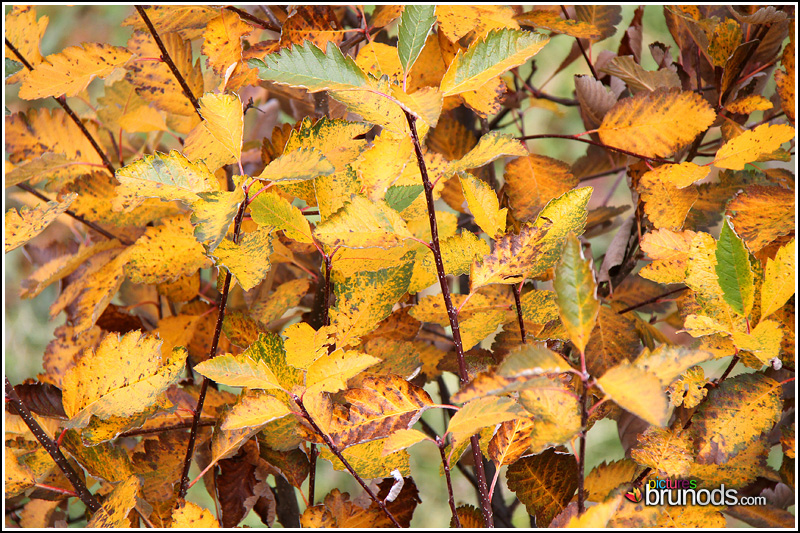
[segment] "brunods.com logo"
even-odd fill
[[[666,479],[655,478],[648,480],[643,491],[636,486],[625,494],[625,498],[634,503],[644,502],[647,506],[660,506],[664,505],[677,506],[683,506],[687,505],[700,506],[712,505],[717,506],[748,505],[766,505],[766,498],[762,496],[746,497],[739,497],[736,489],[727,489],[722,485],[715,489],[698,488],[698,481],[693,479]]]

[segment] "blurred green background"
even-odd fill
[[[57,286],[51,286],[35,299],[22,301],[18,298],[20,281],[31,273],[32,269],[23,249],[19,248],[6,255],[4,264],[5,330],[4,371],[14,385],[42,371],[42,354],[56,327],[63,323],[63,318],[48,320],[48,308],[57,295]],[[49,16],[49,24],[41,45],[42,55],[57,53],[67,46],[88,42],[101,42],[124,46],[131,33],[130,28],[121,26],[122,20],[136,11],[132,6],[46,6],[37,6],[37,16]],[[446,527],[450,517],[444,480],[439,476],[440,459],[437,449],[429,443],[421,443],[410,450],[412,471],[423,502],[412,520],[413,527]],[[579,59],[543,86],[544,82],[569,53],[573,39],[563,35],[553,35],[551,41],[535,58],[537,69],[531,85],[555,96],[573,98],[573,74],[590,74],[584,61]],[[530,108],[524,114],[526,134],[549,133],[573,134],[585,131],[577,107],[558,106],[557,112],[542,108]],[[602,420],[588,433],[586,473],[601,462],[619,459],[624,456],[614,421]],[[670,46],[675,57],[679,52],[666,27],[661,6],[649,5],[644,9],[642,66],[647,69],[657,68],[646,47],[657,40]],[[338,488],[355,496],[362,490],[347,473],[333,471],[329,463],[320,459],[317,480],[317,498],[319,502],[330,489]],[[572,163],[586,153],[586,146],[576,142],[549,139],[528,142],[531,151]],[[609,190],[616,181],[615,175],[590,182],[597,190],[589,207],[599,204],[611,193],[610,205],[631,205],[630,194],[622,181],[613,193]],[[635,6],[622,6],[623,16],[616,35],[594,46],[590,51],[595,59],[602,50],[616,51],[621,38],[632,19]],[[477,504],[475,490],[454,468],[453,480],[457,503]],[[6,87],[5,106],[12,112],[27,110],[31,104],[17,99],[18,85]],[[212,510],[215,506],[206,492],[199,484],[189,492],[189,498]],[[602,256],[613,233],[592,240],[592,250],[597,261]],[[435,429],[443,431],[442,413],[435,410],[423,416]],[[513,523],[518,527],[529,527],[528,518],[523,506],[518,506]],[[253,512],[242,524],[256,527],[263,527],[258,517]],[[93,96],[102,94],[102,81],[95,81],[90,88]],[[707,374],[718,375],[726,365],[718,364],[706,369]],[[452,392],[458,388],[457,377],[450,375],[447,382]],[[79,113],[89,110],[84,103],[69,101]],[[33,103],[37,106],[53,107],[52,99]],[[435,399],[439,396],[434,386],[427,389]],[[519,72],[525,77],[530,67],[524,65]],[[503,486],[507,501],[514,496]],[[13,206],[18,205],[9,199],[6,192],[6,203]],[[501,473],[499,484],[504,485],[505,476]],[[369,14],[375,6],[366,6]],[[502,176],[502,168],[498,167],[498,176]],[[508,128],[516,134],[516,127]]]

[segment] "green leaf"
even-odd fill
[[[435,11],[435,5],[405,5],[398,28],[398,54],[405,73],[409,71],[423,49],[427,36],[436,20]]]
[[[596,294],[597,288],[591,263],[584,258],[580,242],[574,235],[570,234],[564,247],[561,260],[557,265],[555,271],[555,278],[553,282],[562,321],[568,332],[571,340],[580,351],[584,351],[598,316],[600,307]]]
[[[345,90],[366,87],[368,78],[352,58],[344,56],[341,51],[333,42],[328,41],[326,53],[308,40],[301,46],[296,46],[265,56],[264,60],[252,59],[248,61],[249,66],[257,69],[260,78],[283,84],[304,88],[313,93],[325,90]]]
[[[743,242],[731,227],[730,221],[726,220],[721,231],[716,250],[716,257],[717,263],[715,268],[724,299],[737,314],[747,316],[752,308],[754,300],[754,276],[750,264],[749,253]]]
[[[503,29],[491,31],[485,38],[474,42],[465,53],[459,51],[442,79],[440,89],[446,97],[479,89],[490,80],[517,66],[524,63],[542,49],[549,39],[540,34],[518,30]]]
[[[22,63],[12,60],[8,58],[5,58],[5,79],[7,79],[15,74],[20,71],[23,67]],[[424,43],[424,37],[423,40]]]
[[[386,192],[385,200],[390,207],[399,213],[412,204],[423,190],[423,185],[403,185],[389,187]]]

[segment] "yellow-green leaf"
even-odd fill
[[[205,244],[208,253],[213,252],[225,238],[230,225],[234,220],[240,205],[244,198],[244,190],[238,186],[231,192],[226,191],[204,192],[198,193],[198,199],[191,203],[192,210],[191,223],[195,226],[194,234],[199,243]]]
[[[314,231],[316,238],[321,242],[332,249],[340,246],[348,248],[363,248],[376,247],[384,249],[402,245],[404,241],[412,236],[401,216],[382,201],[373,202],[362,196],[355,195],[343,207],[322,223],[318,225]]]
[[[514,399],[505,397],[485,397],[468,402],[451,418],[446,431],[452,434],[455,443],[469,438],[484,427],[493,426],[499,423],[517,418],[523,415],[523,410]]]
[[[243,393],[232,407],[225,415],[220,426],[221,430],[233,430],[260,426],[291,413],[291,411],[284,402],[262,390],[251,390]]]
[[[60,215],[66,211],[78,195],[73,192],[64,197],[63,202],[51,201],[43,206],[32,209],[22,208],[19,213],[14,208],[5,213],[5,252],[7,253],[28,242],[40,233]]]
[[[123,185],[117,189],[118,195],[127,194],[150,198],[160,198],[165,201],[180,200],[190,204],[198,198],[197,193],[219,191],[219,183],[203,162],[194,164],[177,151],[173,150],[168,154],[156,152],[152,155],[146,155],[142,158],[118,170],[115,177]]]
[[[562,322],[569,333],[570,339],[580,352],[584,352],[598,315],[600,308],[596,293],[597,287],[591,262],[584,257],[581,244],[574,235],[570,235],[567,239],[560,262],[557,264],[553,283],[556,293],[556,297]]]
[[[300,210],[275,192],[267,191],[257,196],[250,205],[252,218],[257,224],[272,226],[277,230],[283,230],[287,237],[302,243],[313,243],[310,225]]]
[[[493,283],[510,284],[518,283],[526,279],[526,274],[534,267],[534,262],[543,252],[543,238],[549,227],[539,227],[529,224],[522,228],[518,234],[510,233],[499,238],[495,243],[493,252],[474,262],[470,270],[470,289],[472,293],[479,288]]]
[[[83,46],[71,46],[56,54],[49,55],[30,72],[24,78],[19,94],[20,98],[30,100],[65,95],[69,97],[77,96],[96,77],[105,78],[128,61],[134,55],[125,48],[97,43],[84,43]]]
[[[296,150],[285,153],[269,163],[258,177],[258,179],[284,183],[294,183],[309,180],[324,175],[329,175],[335,171],[333,164],[325,158],[324,154],[315,148],[302,147]]]
[[[743,316],[748,316],[754,302],[754,276],[751,266],[749,253],[745,245],[732,228],[729,220],[726,220],[722,227],[716,250],[716,265],[715,269],[724,300],[729,304],[734,311]]]
[[[474,42],[464,54],[460,50],[451,63],[441,82],[440,89],[446,97],[478,89],[490,80],[499,76],[508,70],[526,62],[543,48],[549,39],[537,33],[516,30],[504,29],[492,31],[484,38]]]
[[[528,155],[528,151],[523,144],[515,139],[510,134],[504,134],[496,131],[492,131],[481,137],[476,145],[460,159],[451,162],[448,167],[448,171],[452,173],[463,172],[469,169],[483,166],[503,156],[519,157]]]
[[[130,528],[132,524],[129,515],[131,511],[136,505],[137,497],[141,484],[140,479],[134,475],[118,485],[114,489],[107,497],[102,506],[92,517],[87,524],[87,528]]]

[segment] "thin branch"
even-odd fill
[[[658,302],[664,298],[668,296],[689,289],[685,286],[667,292],[654,297],[639,303],[633,305],[619,311],[618,314],[622,315],[627,313],[638,308],[643,307],[649,304]]]
[[[166,49],[164,44],[151,21],[142,6],[136,5],[135,7],[150,32],[161,52],[161,57],[168,66],[180,85],[184,93],[189,100],[198,115],[201,119],[203,118],[199,111],[199,102],[193,94],[182,74],[180,72]]]
[[[301,398],[296,395],[292,394],[293,401],[300,407],[303,417],[312,427],[315,432],[320,436],[331,451],[342,463],[350,473],[395,526],[398,528],[402,527],[386,506],[355,471],[349,463],[341,453],[339,449],[327,434],[319,428],[305,407]]]
[[[439,450],[445,475],[448,493],[448,500],[453,518],[455,527],[459,528],[463,527],[460,521],[454,499],[454,496],[450,472],[450,467],[446,457],[444,449],[446,446],[444,440],[437,436],[436,439],[436,443]]]
[[[193,420],[187,420],[187,421],[167,426],[152,428],[144,428],[127,431],[119,435],[119,438],[161,433],[172,431],[187,429],[191,428],[193,424]],[[218,422],[214,419],[208,420],[200,420],[197,426],[204,427],[214,426]]]
[[[588,421],[588,413],[586,405],[587,401],[589,385],[589,376],[587,372],[584,352],[582,349],[581,358],[583,388],[580,400],[581,414],[581,431],[579,439],[578,478],[578,515],[584,514],[585,508],[585,492],[584,488],[585,480],[586,437]]]
[[[515,138],[518,140],[529,140],[553,138],[572,140],[600,147],[604,149],[613,151],[634,157],[644,160],[662,163],[672,163],[672,161],[660,158],[647,156],[607,145],[593,140],[580,138],[573,135],[549,134],[541,134],[537,135],[528,135]]]
[[[457,314],[451,300],[449,287],[444,268],[438,233],[433,195],[433,186],[429,179],[416,126],[416,117],[404,110],[410,130],[425,193],[431,232],[431,242],[440,286],[450,322],[457,359],[461,384],[466,385],[469,381],[469,377],[466,367]],[[487,527],[494,527],[493,513],[483,466],[483,457],[480,449],[478,435],[473,435],[470,439],[473,455],[475,471],[479,484],[479,498],[484,520]]]
[[[104,165],[114,177],[115,174],[115,168],[108,158],[104,151],[86,128],[82,121],[67,103],[65,96],[53,97],[70,117],[90,143],[102,160]],[[10,41],[6,37],[5,42],[6,46],[9,48],[28,70],[34,70],[34,68]]]
[[[227,6],[224,8],[239,15],[243,19],[247,20],[257,25],[262,27],[264,29],[279,33],[281,32],[281,28],[268,21],[264,20],[241,9],[237,8],[233,6]]]
[[[524,345],[526,342],[526,334],[522,310],[521,307],[521,301],[520,294],[522,286],[524,283],[524,279],[519,285],[516,284],[512,284],[512,291],[514,295],[516,311],[517,313],[518,323],[520,328],[521,340]]]
[[[605,171],[600,172],[590,175],[579,178],[580,182],[588,181],[594,179],[607,176],[609,175],[613,175],[626,169],[626,167],[617,167],[612,169]]]
[[[115,239],[126,245],[134,244],[132,242],[114,235],[80,215],[68,209],[64,211],[64,213],[111,240]],[[26,184],[17,184],[17,187],[35,196],[45,202],[49,202],[53,200]]]
[[[210,380],[204,377],[192,422],[189,442],[184,462],[178,497],[178,502],[182,501],[185,497],[190,480],[188,475],[192,460],[197,436],[197,432],[205,398],[209,386]],[[209,360],[216,356],[223,323],[232,276],[230,271],[227,271],[222,293],[220,297],[218,317],[209,356]],[[245,191],[245,197],[241,203],[235,219],[234,227],[233,242],[237,243],[245,209],[248,203],[247,195]]]
[[[73,486],[76,494],[92,513],[98,511],[101,507],[100,503],[88,489],[62,453],[57,445],[44,431],[34,418],[30,411],[18,395],[6,376],[5,385],[6,401],[14,408],[30,430]]]
[[[594,67],[588,56],[581,40],[582,39],[575,37],[576,41],[583,56],[592,74],[595,79],[599,79]],[[564,5],[560,5],[561,9],[567,21],[571,19]]]

